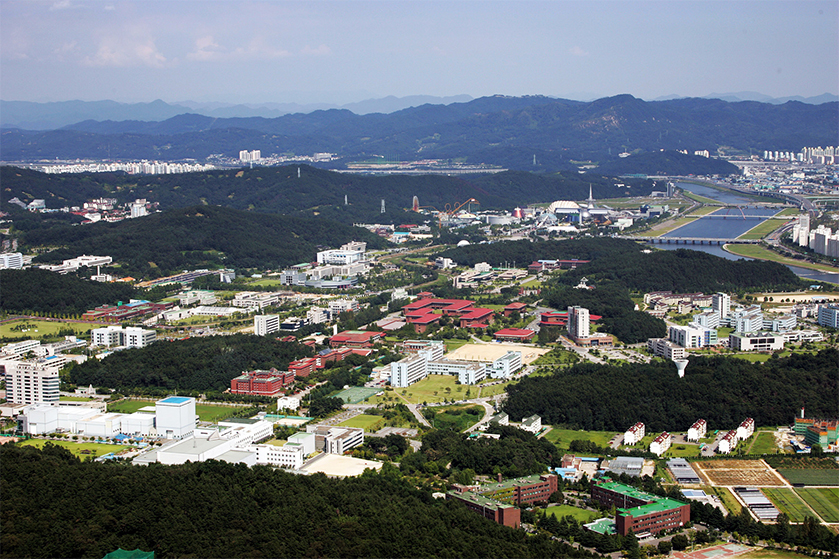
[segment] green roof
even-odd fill
[[[609,481],[596,484],[598,486],[626,496],[644,500],[647,501],[657,501],[662,499],[662,497],[646,492],[635,487],[615,482]]]
[[[661,498],[661,499],[646,505],[644,505],[627,509],[617,509],[618,513],[634,517],[638,517],[658,512],[665,512],[685,506],[685,503],[666,498]]]
[[[119,548],[105,555],[103,559],[154,559],[154,552],[152,551],[147,552],[137,549],[130,551]]]
[[[616,534],[616,526],[615,522],[611,519],[607,518],[602,518],[588,524],[583,525],[590,530],[602,534],[607,534],[609,535]]]

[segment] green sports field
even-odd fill
[[[67,441],[48,441],[44,439],[30,439],[16,444],[23,446],[34,446],[41,449],[48,442],[68,449],[75,455],[82,458],[87,457],[96,457],[110,453],[116,453],[122,450],[130,448],[130,446],[95,443],[79,443]]]
[[[581,523],[588,523],[598,518],[602,515],[595,512],[568,505],[561,505],[540,509],[545,511],[545,514],[553,515],[558,519],[564,518],[566,516],[571,516]]]
[[[613,432],[572,430],[554,428],[545,435],[546,439],[555,444],[558,448],[565,449],[569,448],[570,442],[574,440],[581,440],[592,441],[600,447],[606,447],[613,436],[617,434]]]
[[[798,494],[825,522],[832,523],[839,523],[839,488],[812,488],[802,489],[800,488],[795,490]],[[829,470],[835,472],[837,470]]]
[[[762,488],[763,493],[773,502],[780,512],[786,514],[789,518],[791,522],[802,522],[806,516],[813,516],[810,510],[806,505],[793,490],[785,488]]]
[[[196,413],[201,421],[216,423],[220,420],[230,417],[240,407],[200,403],[196,403]],[[133,413],[144,407],[155,405],[155,400],[122,400],[114,403],[108,404],[107,412],[123,413],[128,414]]]
[[[334,395],[334,397],[340,398],[349,404],[355,404],[363,401],[385,390],[383,388],[351,387],[341,391]]]
[[[384,421],[384,417],[380,416],[362,414],[341,422],[339,425],[347,427],[363,428],[367,431],[375,431],[377,426]]]
[[[50,321],[35,319],[21,319],[0,324],[0,337],[9,338],[31,338],[35,339],[53,336],[57,336],[60,329],[71,329],[75,331],[75,335],[81,335],[86,333],[93,328],[102,327],[98,324],[75,322]]]

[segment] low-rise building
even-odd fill
[[[541,416],[533,414],[535,415],[523,418],[521,424],[521,429],[532,433],[536,434],[540,432],[542,428]]]
[[[663,432],[655,438],[650,445],[650,451],[658,456],[660,456],[667,451],[670,447],[672,443],[672,436],[667,432]]]
[[[292,384],[296,378],[292,371],[282,372],[273,368],[268,371],[260,370],[245,372],[231,380],[230,393],[235,394],[276,397],[283,393],[284,388]]]
[[[145,330],[141,328],[133,327],[110,326],[103,328],[93,329],[91,332],[92,345],[107,347],[133,347],[140,348],[145,347],[156,341],[156,332],[153,330]]]
[[[650,338],[647,342],[648,350],[657,356],[660,356],[672,360],[684,359],[686,355],[686,351],[684,347],[664,338]]]
[[[638,422],[631,427],[625,432],[623,444],[628,445],[635,445],[643,439],[645,435],[645,426],[643,422]]]
[[[536,334],[535,331],[527,329],[510,328],[506,328],[497,331],[494,335],[495,339],[500,341],[521,342],[530,342]]]
[[[703,419],[699,419],[691,425],[687,433],[687,440],[693,442],[698,442],[702,438],[704,438],[707,432],[707,422]]]
[[[663,531],[675,529],[684,526],[690,519],[690,508],[687,504],[648,493],[633,487],[613,482],[608,478],[601,478],[591,486],[591,493],[592,499],[605,506],[609,507],[613,506],[617,507],[615,522],[617,532],[622,535],[628,535],[631,530],[636,536],[642,537],[648,534],[655,535]]]
[[[254,315],[254,334],[258,336],[263,336],[277,332],[280,330],[280,319],[279,315]]]
[[[753,333],[732,333],[729,337],[729,348],[740,351],[771,351],[782,350],[784,346],[784,336],[781,334],[776,334],[761,332]]]

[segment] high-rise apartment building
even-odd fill
[[[567,330],[572,339],[583,338],[588,338],[590,335],[590,318],[588,309],[575,306],[573,307],[568,307],[568,313]]]

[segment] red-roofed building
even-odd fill
[[[346,346],[352,348],[369,348],[376,342],[384,337],[384,332],[370,331],[346,331],[335,335],[330,340],[330,347],[337,347]]]
[[[283,388],[292,384],[295,379],[295,373],[291,371],[285,372],[280,372],[273,368],[268,371],[258,370],[247,372],[231,380],[231,384],[230,393],[237,394],[275,397],[283,394]]]
[[[492,309],[480,308],[470,309],[466,314],[460,315],[459,322],[461,328],[484,328],[494,322],[494,312]]]
[[[294,373],[298,377],[308,377],[311,373],[315,371],[317,363],[317,359],[313,357],[311,358],[305,358],[291,362],[288,367],[290,371]]]
[[[420,333],[426,332],[431,325],[438,323],[442,317],[442,315],[430,312],[420,315],[407,315],[406,318],[408,323],[413,325],[415,332]]]
[[[496,332],[494,336],[497,340],[505,341],[526,342],[530,341],[536,334],[533,330],[512,328],[506,328]]]
[[[518,312],[520,315],[527,307],[526,303],[515,302],[504,307],[503,313],[506,318],[507,317],[511,316],[514,312]]]
[[[426,299],[433,298],[434,294],[431,292],[426,292],[428,291],[424,292],[421,292],[417,294],[418,299],[423,300],[421,299]]]
[[[548,312],[542,313],[540,319],[540,326],[543,327],[556,326],[565,327],[566,326],[568,317],[567,312],[556,312],[552,311]]]
[[[423,298],[412,302],[404,306],[402,309],[406,317],[410,313],[423,309],[434,310],[442,310],[444,315],[451,315],[464,314],[470,310],[474,306],[474,301],[454,299],[441,299]]]

